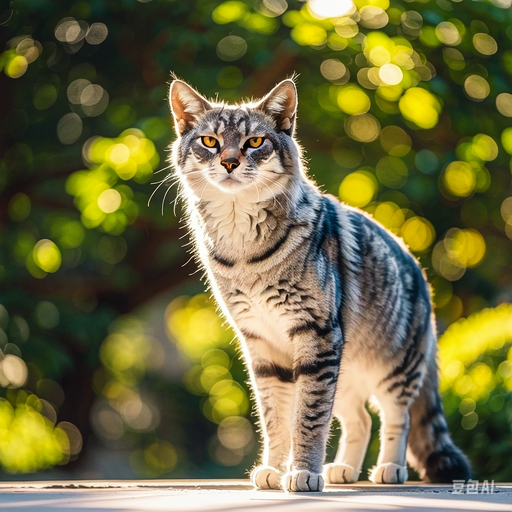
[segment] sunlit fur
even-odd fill
[[[466,459],[450,440],[438,393],[435,332],[429,288],[418,265],[403,243],[363,212],[339,203],[335,197],[322,194],[306,176],[300,148],[293,137],[297,103],[295,86],[290,80],[282,82],[260,101],[236,106],[210,103],[181,81],[172,82],[171,102],[178,138],[172,148],[172,163],[180,181],[196,250],[218,304],[238,335],[251,380],[260,420],[264,444],[261,465],[252,470],[252,479],[257,488],[283,488],[288,491],[319,491],[325,483],[351,483],[359,478],[371,431],[371,421],[365,404],[372,399],[382,416],[380,457],[369,478],[378,483],[403,483],[407,478],[406,457],[426,481],[446,481],[469,478],[470,470]],[[325,466],[325,449],[333,413],[343,425],[340,446],[334,462]],[[252,137],[264,137],[263,145],[249,150],[245,142]],[[207,147],[200,140],[206,136],[217,139],[216,149]],[[229,167],[226,161],[235,162],[236,168]]]

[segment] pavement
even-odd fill
[[[87,512],[136,512],[157,511],[188,512],[209,511],[300,512],[333,511],[422,511],[481,511],[512,512],[512,484],[496,484],[481,482],[478,486],[417,484],[413,482],[402,485],[379,485],[363,482],[352,485],[328,485],[322,493],[286,493],[278,491],[255,491],[247,480],[110,480],[96,481],[0,482],[0,512],[66,512],[70,511]]]

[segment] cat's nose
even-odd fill
[[[240,164],[239,160],[237,158],[233,157],[228,157],[221,160],[221,165],[223,165],[226,169],[228,173],[229,174],[237,168]]]

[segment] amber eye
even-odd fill
[[[209,148],[212,148],[216,146],[218,142],[214,137],[207,136],[203,136],[202,138],[201,136],[201,140],[203,144],[203,145]]]
[[[249,146],[249,147],[256,148],[260,147],[262,144],[264,140],[263,137],[253,137],[248,140]]]

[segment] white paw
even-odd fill
[[[348,465],[344,464],[340,464],[332,463],[324,466],[323,475],[326,483],[333,484],[348,484],[357,482],[359,478],[360,472],[356,470],[352,467]]]
[[[402,484],[407,480],[408,476],[407,468],[393,463],[385,463],[377,466],[372,469],[369,479],[374,483],[381,484]]]
[[[294,470],[287,473],[283,476],[281,481],[283,490],[291,492],[319,492],[323,490],[324,484],[323,477],[319,474],[311,472],[307,470]]]
[[[281,489],[281,476],[278,471],[274,468],[270,466],[258,466],[252,470],[251,475],[251,480],[253,484],[256,488],[264,490],[273,489]]]

